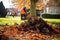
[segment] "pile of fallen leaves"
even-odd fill
[[[33,18],[29,18],[28,21],[25,21],[20,24],[21,25],[16,25],[8,26],[0,27],[0,38],[1,40],[5,40],[9,39],[13,40],[13,38],[16,40],[23,40],[21,39],[26,38],[33,39],[31,38],[38,40],[40,37],[40,39],[51,38],[55,38],[56,37],[57,38],[57,36],[54,35],[56,34],[59,34],[60,32],[60,30],[57,29],[52,27],[52,25],[46,24],[48,23],[43,20],[44,19],[38,18],[37,18],[31,17]]]

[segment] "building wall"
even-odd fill
[[[59,5],[60,1],[60,0],[55,0],[57,1],[53,0],[51,0],[47,3],[46,8],[46,13],[55,14],[60,14],[60,10],[59,12],[60,8],[60,3]],[[47,10],[47,8],[48,8],[48,9]],[[47,11],[48,11],[48,12],[47,13]]]

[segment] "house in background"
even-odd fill
[[[19,9],[13,8],[6,8],[7,12],[7,16],[20,16],[20,11],[17,10]]]
[[[45,9],[45,13],[50,14],[60,14],[60,10],[59,12],[60,8],[60,0],[49,0],[49,1],[46,5],[44,11]]]

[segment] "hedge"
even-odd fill
[[[60,19],[60,14],[42,14],[42,18],[49,18]]]

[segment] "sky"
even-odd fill
[[[7,8],[12,8],[12,4],[13,5],[10,0],[4,0],[0,0],[0,2],[3,1],[3,3],[6,9]]]

